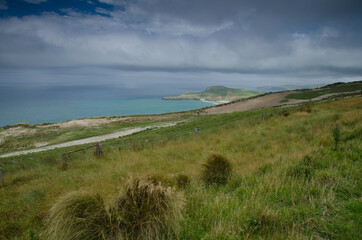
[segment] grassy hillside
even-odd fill
[[[167,100],[197,100],[218,101],[233,101],[238,99],[251,97],[259,95],[263,93],[264,92],[259,91],[255,91],[243,89],[238,89],[228,88],[221,86],[213,86],[215,87],[210,87],[205,90],[205,91],[197,93],[190,93],[188,92],[183,94],[179,96],[171,97],[165,97],[162,99]]]
[[[110,204],[125,184],[129,176],[157,175],[161,179],[163,184],[176,185],[176,177],[182,173],[191,179],[190,185],[183,189],[176,190],[186,199],[183,211],[184,219],[180,224],[179,239],[360,239],[362,226],[361,176],[362,142],[361,96],[312,105],[310,114],[305,107],[296,106],[261,109],[251,111],[211,116],[198,116],[178,126],[139,133],[124,138],[112,140],[103,143],[103,157],[94,157],[92,150],[73,154],[65,167],[58,164],[59,154],[75,148],[64,149],[0,160],[1,165],[5,172],[6,187],[0,188],[0,239],[37,239],[46,227],[44,220],[48,215],[50,209],[64,194],[80,190],[99,194],[106,204]],[[219,186],[206,186],[202,180],[203,165],[212,151],[217,152],[229,160],[232,166],[232,174],[227,184]],[[261,120],[262,113],[266,113],[266,121]],[[198,134],[194,135],[194,128],[198,128]]]
[[[305,100],[306,99],[311,99],[327,94],[343,93],[342,92],[346,93],[351,92],[362,91],[362,81],[357,81],[359,82],[343,83],[337,83],[328,85],[321,88],[312,89],[308,90],[301,90],[295,93],[290,94],[286,96],[286,99],[301,99]]]
[[[50,145],[96,136],[107,134],[133,127],[149,126],[150,125],[164,122],[179,121],[189,117],[190,113],[185,112],[172,116],[163,117],[162,115],[144,116],[135,116],[120,118],[116,121],[92,126],[76,126],[62,127],[56,124],[43,125],[41,124],[35,125],[25,124],[10,126],[0,127],[0,154],[10,152],[17,150],[24,150],[36,148],[37,146]]]

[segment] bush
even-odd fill
[[[182,174],[178,174],[180,175],[177,175],[176,179],[177,187],[181,189],[185,189],[190,183],[190,178],[186,175]]]
[[[108,239],[112,238],[113,233],[113,228],[109,214],[105,207],[103,200],[99,195],[80,191],[82,192],[73,192],[64,196],[50,209],[50,213],[46,221],[47,229],[45,233],[45,239]]]
[[[286,117],[290,115],[290,112],[286,110],[282,112],[282,114],[285,118]]]
[[[149,177],[140,178],[130,179],[127,183],[126,188],[122,191],[120,195],[116,200],[111,208],[111,213],[117,224],[127,238],[134,239],[158,239],[167,238],[169,239],[178,234],[180,229],[180,222],[183,218],[182,213],[182,209],[184,202],[182,195],[173,191],[171,187],[165,187],[161,185],[161,182]]]
[[[216,153],[212,153],[208,158],[206,162],[203,166],[204,167],[202,175],[203,180],[207,186],[208,185],[214,184],[219,185],[226,184],[231,174],[232,169],[231,164],[228,159],[223,156],[220,154]]]
[[[310,103],[306,103],[301,105],[300,105],[298,109],[300,111],[302,111],[310,113],[312,112],[311,104]]]

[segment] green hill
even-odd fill
[[[65,230],[72,231],[73,235],[91,233],[100,234],[98,239],[124,239],[130,231],[142,231],[142,228],[125,229],[117,238],[110,238],[109,234],[123,226],[109,218],[110,210],[130,176],[143,176],[151,174],[156,177],[167,190],[167,198],[184,196],[183,210],[172,214],[182,214],[184,218],[173,218],[173,222],[164,223],[162,218],[154,220],[154,230],[161,224],[173,224],[174,229],[178,229],[178,239],[359,239],[362,234],[362,204],[361,200],[362,140],[361,97],[352,97],[339,100],[320,103],[310,103],[311,112],[300,106],[274,107],[216,115],[189,115],[187,121],[172,127],[146,131],[121,138],[102,142],[103,156],[95,156],[92,149],[71,154],[64,165],[59,163],[60,154],[80,147],[55,150],[0,160],[0,165],[5,174],[5,186],[0,188],[0,239],[46,239],[42,233],[51,226],[61,226],[63,222],[55,225],[46,221],[53,207],[53,215],[59,216],[54,206],[64,210],[66,200],[73,200],[74,208],[69,208],[66,216],[74,216],[74,209],[82,209],[74,219],[70,218],[64,224],[74,223],[73,227]],[[206,161],[214,150],[231,162],[232,173],[225,185],[205,185],[202,174]],[[180,173],[190,180],[185,189],[177,187]],[[139,213],[135,207],[135,215],[130,208],[132,224],[139,226]],[[164,239],[163,233],[171,233],[159,231],[154,239]],[[97,235],[91,235],[86,239],[94,239]],[[260,120],[263,113],[266,117],[264,121]],[[83,196],[95,195],[88,199]],[[71,196],[79,196],[78,201]],[[127,224],[128,217],[122,224]],[[199,129],[195,135],[194,128]],[[85,225],[90,228],[80,228]]]
[[[200,100],[213,101],[228,102],[233,101],[239,99],[251,97],[259,95],[265,93],[260,91],[255,91],[243,89],[239,89],[229,88],[221,86],[214,86],[206,89],[205,91],[197,93],[191,93],[187,92],[179,96],[165,97],[161,99],[166,100]]]
[[[286,99],[304,99],[302,100],[316,98],[320,96],[329,94],[330,95],[341,94],[343,93],[349,95],[347,94],[354,93],[360,93],[362,90],[362,81],[354,81],[356,82],[342,83],[343,82],[338,83],[330,84],[323,87],[312,89],[303,90],[299,90],[295,93],[290,94],[286,96]]]

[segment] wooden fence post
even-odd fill
[[[101,145],[99,142],[96,147],[96,154],[97,156],[101,156],[102,152],[101,149]]]
[[[265,121],[265,113],[263,113],[262,116],[262,121]]]
[[[197,135],[198,135],[198,131],[197,128],[194,128],[194,134]]]
[[[0,187],[3,187],[5,185],[4,182],[4,174],[2,168],[0,168]]]

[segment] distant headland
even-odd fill
[[[193,100],[210,101],[222,103],[225,103],[237,100],[238,99],[247,98],[259,95],[265,93],[261,91],[255,91],[243,89],[239,89],[229,88],[222,86],[213,86],[206,89],[206,90],[202,92],[194,93],[187,92],[182,94],[178,96],[174,96],[164,97],[161,99],[166,100]]]

